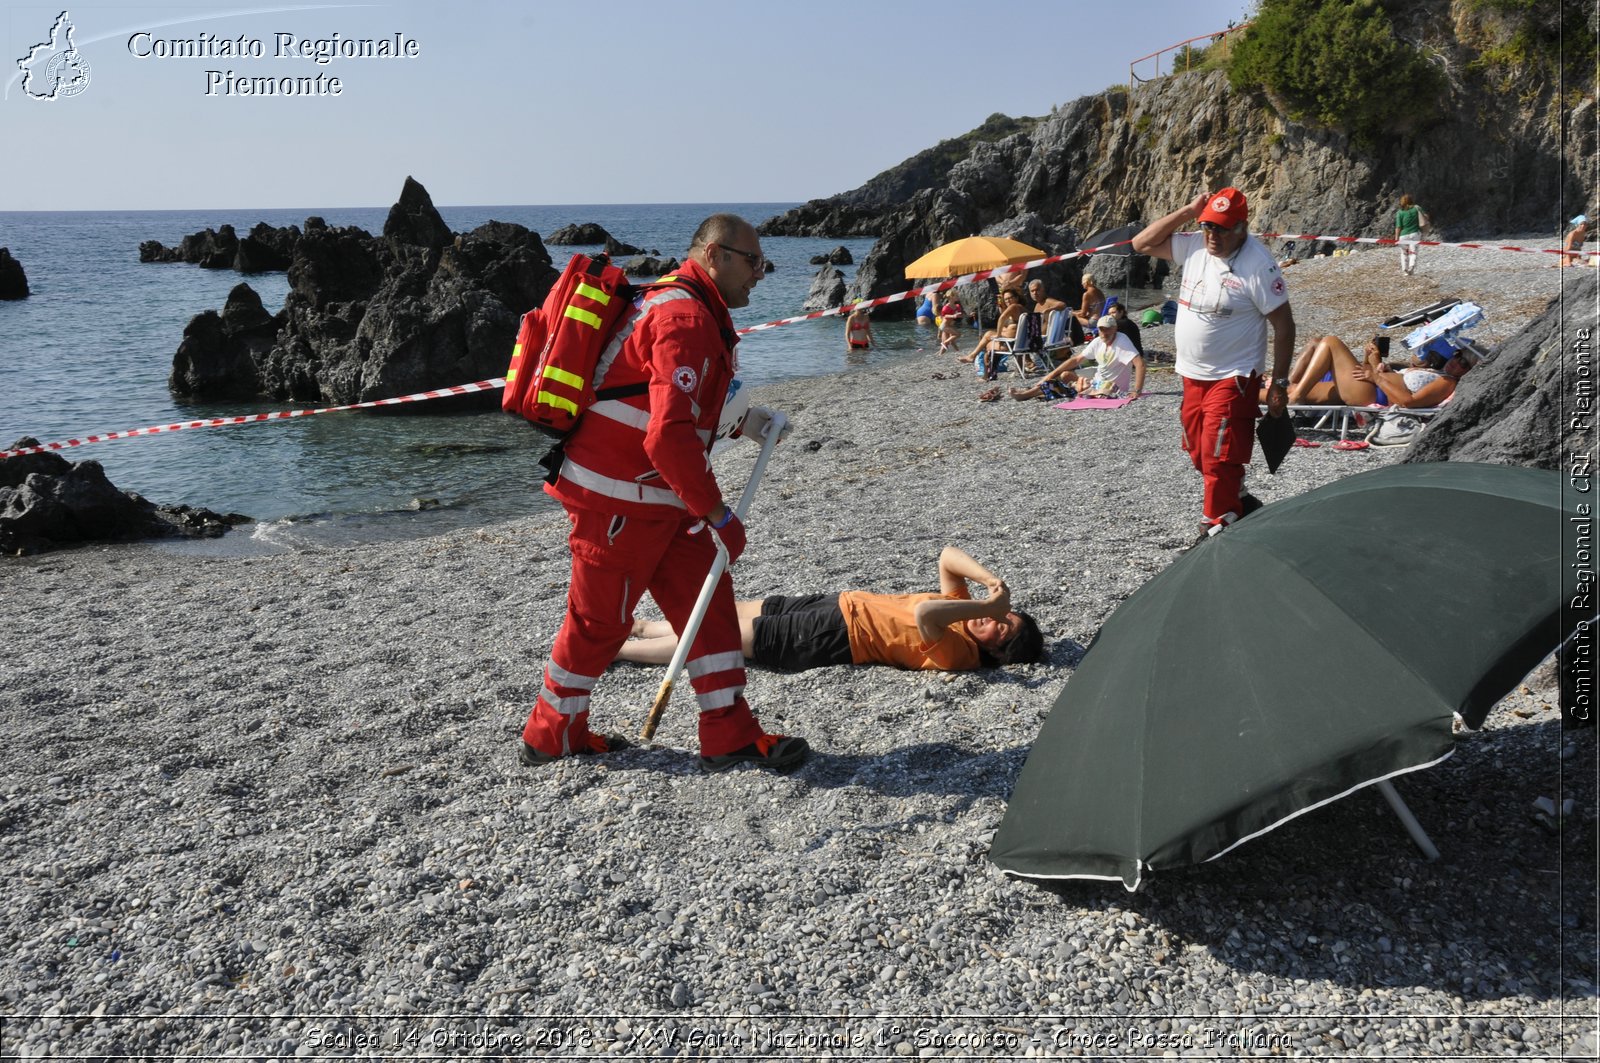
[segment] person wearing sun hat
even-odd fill
[[[1558,265],[1572,265],[1581,262],[1583,255],[1581,250],[1589,231],[1589,220],[1585,214],[1580,214],[1571,219],[1570,224],[1574,226],[1564,240],[1561,259]]]
[[[1147,226],[1133,241],[1133,251],[1173,261],[1182,267],[1176,327],[1176,371],[1184,382],[1180,415],[1184,447],[1204,483],[1201,536],[1215,534],[1262,504],[1243,490],[1244,467],[1251,460],[1261,374],[1265,366],[1269,323],[1272,331],[1272,369],[1268,397],[1268,416],[1286,416],[1288,372],[1295,342],[1295,326],[1285,281],[1270,251],[1248,232],[1248,202],[1237,188],[1226,187],[1197,199]],[[1197,220],[1201,232],[1178,232],[1182,225]]]

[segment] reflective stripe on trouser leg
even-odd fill
[[[591,690],[630,633],[634,608],[679,521],[650,521],[631,517],[624,521],[605,513],[569,510],[572,565],[566,612],[551,651],[544,687],[524,727],[523,740],[543,753],[564,755],[585,746],[589,738],[588,714]]]
[[[699,706],[699,736],[702,755],[723,755],[753,743],[763,733],[744,697],[745,671],[731,576],[725,571],[719,580],[711,602],[690,651],[687,667]],[[711,533],[704,531],[690,536],[686,530],[695,522],[687,519],[680,523],[649,585],[649,592],[675,630],[682,631],[716,555]]]

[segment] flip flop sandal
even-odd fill
[[[1321,447],[1322,443],[1298,437],[1293,440],[1293,447],[1309,448],[1314,448]]]
[[[1370,445],[1367,441],[1345,439],[1334,444],[1334,449],[1344,451],[1349,451],[1369,449]]]
[[[999,399],[1000,395],[1000,388],[996,386],[981,393],[978,397],[978,402],[993,402]]]

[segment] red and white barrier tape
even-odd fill
[[[187,429],[229,426],[290,419],[314,415],[395,405],[504,388],[503,377],[404,396],[328,407],[282,411],[235,417],[198,420],[100,434],[0,452],[0,459],[72,448],[94,443],[174,432]],[[1129,240],[1047,257],[1023,263],[987,269],[881,297],[738,329],[737,334],[746,335],[800,322],[832,316],[843,316],[858,308],[871,308],[911,299],[1006,274],[1036,268],[1094,254],[1133,242]],[[1260,239],[1319,241],[1346,244],[1399,245],[1397,239],[1299,234],[1258,233]],[[1420,240],[1419,246],[1562,255],[1562,250]]]
[[[196,420],[100,434],[0,452],[0,459],[59,450],[113,440],[168,433],[190,429],[239,425],[296,418],[321,414],[396,405],[504,388],[504,378],[489,380],[403,396],[328,407],[279,411],[231,417]]]
[[[803,315],[761,324],[737,330],[740,335],[772,329],[789,324],[831,316],[844,316],[859,308],[871,308],[905,300],[1006,274],[1053,264],[1079,257],[1088,256],[1132,243],[1131,239],[1113,243],[1021,263],[988,269],[950,278],[935,284],[868,300],[856,302]]]
[[[1300,234],[1258,233],[1257,238],[1290,241],[1306,240],[1344,244],[1360,243],[1389,246],[1399,246],[1401,241],[1393,237],[1381,238]],[[1565,253],[1560,248],[1529,248],[1517,246],[1421,240],[1407,246],[1437,247],[1561,255]]]
[[[399,397],[328,407],[273,412],[227,418],[204,419],[93,435],[0,452],[0,460],[11,457],[62,450],[107,441],[175,432],[180,430],[241,425],[400,404],[503,388],[504,377]],[[800,316],[748,327],[736,331],[743,335],[816,318],[846,314],[858,306],[872,307],[886,304],[1007,273],[1025,270],[1099,252],[1121,244],[1108,245],[1045,258],[1026,263],[995,268],[948,279],[937,284]]]

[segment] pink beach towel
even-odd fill
[[[1104,410],[1120,408],[1136,400],[1130,397],[1112,399],[1080,397],[1069,401],[1055,404],[1053,408],[1065,410]]]

